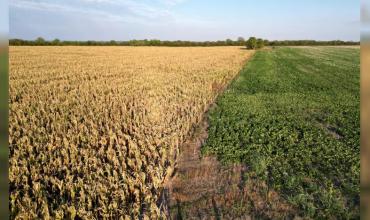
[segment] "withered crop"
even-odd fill
[[[118,217],[125,219],[141,217],[145,219],[155,219],[163,215],[157,203],[162,182],[173,169],[178,148],[218,94],[240,70],[246,59],[253,53],[236,47],[192,48],[121,47],[10,47],[9,136],[10,153],[9,164],[11,218],[31,218],[58,219],[80,217],[86,219],[96,219]]]

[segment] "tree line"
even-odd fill
[[[268,40],[252,37],[246,40],[242,37],[240,37],[236,40],[227,39],[222,41],[179,41],[181,40],[173,41],[163,41],[155,39],[147,40],[148,39],[140,40],[118,41],[113,40],[109,41],[62,41],[58,39],[50,40],[46,40],[41,37],[34,40],[12,39],[9,40],[9,45],[16,46],[162,46],[177,47],[200,46],[246,46],[250,49],[256,49],[261,48],[265,46],[312,46],[349,45],[359,45],[361,42],[349,41],[343,41],[339,40],[329,41],[301,40],[268,41]]]

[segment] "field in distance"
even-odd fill
[[[91,219],[110,218],[117,216],[128,218],[140,216],[144,219],[156,219],[161,215],[157,202],[162,182],[173,168],[178,148],[218,94],[236,75],[253,52],[234,47],[192,48],[120,47],[10,47],[9,143],[10,147],[9,169],[10,193],[10,210],[11,218],[71,219],[78,217]]]
[[[277,206],[275,204],[265,205],[266,208],[254,214],[261,217],[290,218],[297,216],[324,219],[344,218],[351,219],[359,218],[360,212],[360,64],[360,49],[351,47],[299,47],[289,48],[283,47],[272,50],[258,51],[240,75],[217,101],[216,106],[210,113],[209,120],[208,139],[202,149],[203,153],[215,155],[224,163],[241,163],[247,165],[247,170],[243,175],[243,180],[247,186],[249,182],[261,181],[260,190],[266,194],[264,205],[269,203],[271,192],[276,191],[294,208],[288,213],[270,213],[269,207]],[[246,200],[237,206],[250,211],[262,209],[255,201]]]

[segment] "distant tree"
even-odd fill
[[[246,45],[247,49],[256,49],[257,47],[257,39],[255,37],[251,37],[246,41]]]
[[[258,40],[257,38],[257,49],[260,49],[264,47],[264,40],[259,38]]]
[[[259,39],[252,37],[242,43],[243,38],[239,37],[236,41],[229,39],[222,41],[202,41],[204,42],[196,41],[162,41],[155,39],[150,40],[146,39],[142,40],[118,41],[61,41],[57,39],[51,41],[47,41],[40,37],[34,40],[10,39],[9,42],[10,45],[19,46],[25,45],[29,46],[42,45],[66,45],[89,46],[105,46],[109,45],[130,46],[169,46],[173,47],[184,46],[186,47],[191,46],[217,46],[246,45],[248,49],[256,49],[261,48],[264,46],[299,46],[308,45],[312,46],[339,45],[360,45],[360,42],[346,41],[337,40],[333,41],[326,41],[304,40],[295,40],[271,41]]]
[[[130,40],[129,43],[130,46],[137,46],[137,40],[133,39],[134,40]]]
[[[10,39],[9,41],[9,45],[18,46],[25,45],[24,41],[20,39]]]
[[[36,44],[39,45],[45,45],[45,41],[44,38],[40,37],[38,37],[35,41]]]
[[[53,45],[60,45],[61,43],[59,39],[55,39],[51,42],[52,44]]]
[[[153,46],[159,46],[161,42],[159,42],[161,41],[156,39],[152,39],[146,43],[146,45]]]
[[[238,46],[242,46],[245,45],[245,39],[242,37],[238,37],[237,40],[237,44]]]

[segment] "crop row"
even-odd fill
[[[10,206],[11,218],[43,218],[57,219],[78,217],[92,219],[119,217],[123,219],[135,218],[156,219],[162,215],[158,198],[164,180],[174,167],[178,147],[184,140],[219,92],[237,73],[251,53],[235,47],[203,48],[61,47],[10,47],[10,54],[9,140],[10,148],[9,169],[10,187]]]

